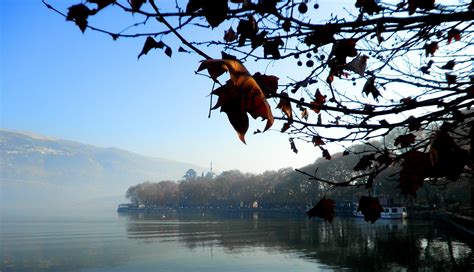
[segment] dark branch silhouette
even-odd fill
[[[220,108],[227,116],[243,142],[250,123],[248,115],[267,120],[264,131],[279,124],[281,132],[289,135],[291,149],[296,153],[299,141],[312,143],[322,151],[323,158],[331,159],[329,142],[344,145],[356,142],[365,142],[397,132],[398,136],[373,148],[361,157],[352,177],[336,182],[314,174],[302,173],[314,180],[336,187],[361,186],[370,190],[374,179],[385,170],[396,165],[401,167],[398,176],[401,194],[414,196],[423,183],[446,184],[472,172],[474,153],[474,113],[471,109],[474,103],[474,1],[459,1],[450,5],[434,0],[401,0],[396,3],[371,0],[356,0],[344,9],[344,14],[327,14],[321,19],[320,4],[309,5],[311,1],[296,0],[197,0],[175,1],[175,5],[151,0],[92,0],[72,6],[66,11],[57,10],[47,0],[42,1],[47,7],[76,24],[82,32],[89,30],[104,33],[114,38],[148,37],[139,57],[154,49],[163,49],[165,54],[171,57],[173,48],[165,43],[168,36],[173,35],[179,39],[185,48],[179,47],[179,52],[193,52],[204,58],[197,71],[207,74],[217,85],[210,93],[219,97],[213,109]],[[133,14],[129,27],[119,32],[90,25],[88,19],[93,16],[99,16],[105,8]],[[252,67],[250,60],[282,67],[281,74],[266,75],[261,72],[251,73],[246,69]],[[155,33],[141,32],[141,26],[149,24],[151,18],[158,23]],[[218,48],[223,55],[211,57],[205,50],[209,48]],[[203,34],[190,39],[183,34],[185,30],[198,31]],[[205,38],[215,31],[223,38]],[[226,72],[230,74],[230,80],[221,82]],[[274,104],[280,111],[273,110]]]

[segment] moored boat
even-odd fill
[[[381,213],[381,218],[384,219],[403,219],[408,217],[408,213],[406,207],[404,206],[399,205],[395,206],[391,206],[383,207],[383,211]],[[357,217],[364,217],[364,216],[361,212],[357,210],[359,205],[355,204],[354,205],[353,215]]]

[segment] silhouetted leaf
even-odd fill
[[[400,188],[402,194],[406,196],[409,194],[416,197],[416,191],[423,185],[424,179],[428,177],[433,175],[433,171],[430,160],[430,154],[412,150],[402,155],[402,164],[401,162],[402,169],[399,175],[400,175],[398,188]]]
[[[388,150],[384,150],[384,152],[375,158],[375,159],[379,165],[390,165],[393,161],[393,159],[389,151]]]
[[[229,29],[225,31],[224,36],[224,38],[223,38],[225,42],[230,43],[236,40],[238,37],[236,33],[231,26]]]
[[[419,120],[414,118],[413,116],[409,116],[411,117],[407,118],[408,123],[408,127],[409,131],[416,131],[420,129],[421,128],[421,124]]]
[[[425,44],[424,48],[425,50],[425,54],[427,58],[429,55],[434,56],[435,52],[437,51],[439,47],[438,46],[438,42],[433,42]]]
[[[381,215],[381,212],[383,212],[383,207],[381,206],[378,198],[367,196],[362,196],[359,201],[358,209],[364,216],[365,221],[373,223],[379,219]]]
[[[202,10],[205,17],[211,27],[214,28],[221,24],[227,17],[228,7],[228,1],[226,0],[202,0]]]
[[[128,0],[128,4],[129,3],[131,7],[133,12],[135,12],[139,11],[142,5],[148,1],[146,0]]]
[[[258,27],[256,22],[253,16],[249,15],[248,20],[244,20],[244,19],[240,20],[237,29],[237,33],[239,36],[239,46],[243,46],[245,43],[246,39],[251,39],[255,37],[258,31]]]
[[[185,53],[189,53],[191,52],[187,50],[180,46],[178,49],[178,52]]]
[[[324,148],[321,146],[318,147],[321,149],[322,153],[322,155],[325,159],[330,160],[331,160],[332,157],[331,156],[328,150]]]
[[[346,57],[356,57],[358,52],[356,48],[355,48],[357,41],[356,39],[342,39],[334,42],[331,53],[333,55],[337,58],[335,59],[345,60]]]
[[[254,49],[262,45],[266,42],[266,36],[268,33],[267,31],[263,31],[259,33],[251,38],[251,45],[252,49]]]
[[[382,120],[380,120],[379,123],[383,126],[388,126],[391,124],[387,123],[389,122],[384,119]]]
[[[371,167],[373,162],[375,159],[375,155],[373,154],[368,154],[370,155],[365,155],[361,157],[361,158],[357,164],[353,169],[355,171],[362,171],[366,170]]]
[[[439,68],[446,70],[453,70],[454,67],[456,63],[454,59],[449,61],[444,65]]]
[[[313,145],[316,146],[325,145],[324,141],[322,139],[318,134],[317,136],[313,136],[312,141]]]
[[[430,70],[433,63],[434,63],[433,60],[430,60],[427,64],[427,65],[420,68],[420,72],[421,71],[425,74],[430,74]]]
[[[142,55],[146,55],[151,49],[160,48],[160,49],[165,47],[166,45],[161,41],[157,42],[156,40],[151,37],[147,37],[141,52],[140,53],[137,58],[139,59]]]
[[[445,75],[447,83],[448,83],[448,85],[456,84],[457,76],[455,75],[446,73]]]
[[[66,19],[70,21],[74,21],[75,23],[80,29],[83,33],[86,29],[88,24],[87,18],[88,20],[88,16],[92,14],[92,12],[88,7],[83,4],[78,4],[72,6],[68,8],[68,13]]]
[[[326,96],[323,96],[320,91],[321,90],[317,89],[315,95],[314,99],[310,104],[312,105],[311,108],[314,112],[319,113],[322,105],[324,105],[326,101]]]
[[[448,32],[448,44],[450,44],[454,38],[455,41],[460,41],[461,39],[461,30],[454,28],[449,31]]]
[[[454,140],[442,126],[438,132],[437,131],[430,145],[430,156],[431,164],[435,170],[434,173],[438,176],[444,176],[448,179],[453,181],[458,179],[462,173],[465,165],[469,162],[469,155],[467,151],[461,148],[456,144]]]
[[[416,99],[414,99],[410,97],[407,97],[400,99],[400,103],[403,103],[405,105],[412,105],[416,103]]]
[[[394,144],[396,146],[400,145],[402,148],[406,148],[415,143],[416,136],[414,134],[410,133],[408,134],[399,136],[395,139]]]
[[[285,20],[284,21],[282,25],[282,28],[285,32],[289,32],[291,29],[291,21],[287,19]]]
[[[166,47],[164,51],[165,54],[169,57],[173,56],[172,55],[172,51],[171,47],[167,46]]]
[[[270,94],[276,94],[277,92],[278,86],[278,82],[279,78],[275,76],[271,75],[266,75],[258,72],[253,75],[253,77],[260,87],[264,92],[267,98],[268,97],[272,95]]]
[[[282,46],[283,44],[281,38],[277,38],[275,39],[270,41],[266,41],[264,44],[264,55],[265,59],[268,55],[271,55],[274,59],[278,59],[282,56],[281,55],[279,51],[279,46]]]
[[[332,200],[325,197],[323,197],[315,206],[305,213],[307,214],[309,218],[316,217],[322,218],[330,223],[332,222],[335,216],[335,212],[334,210],[335,206],[335,202]]]
[[[380,92],[378,90],[375,86],[375,77],[370,77],[366,82],[364,85],[362,92],[367,96],[370,94],[372,94],[373,98],[377,101],[378,101],[378,96],[380,96]]]
[[[298,153],[298,149],[297,149],[295,144],[293,138],[289,138],[290,146],[290,147],[294,153]]]
[[[306,36],[304,40],[305,44],[309,46],[313,45],[317,47],[331,43],[335,41],[334,36],[334,34],[339,30],[335,27],[337,26],[327,24],[327,25],[321,27],[316,29],[314,32]]]
[[[290,128],[291,124],[287,122],[286,121],[283,125],[281,130],[279,131],[283,133],[285,132]]]

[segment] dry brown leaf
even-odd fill
[[[244,66],[238,60],[220,59],[210,59],[202,62],[197,71],[207,70],[212,78],[216,81],[219,76],[226,72],[230,73],[230,80],[223,86],[215,90],[213,93],[220,97],[213,109],[221,107],[221,111],[226,112],[232,125],[237,132],[241,140],[245,143],[245,134],[248,129],[248,121],[247,112],[255,119],[261,117],[267,121],[264,131],[268,130],[272,126],[274,119],[269,105],[263,92],[260,87]]]

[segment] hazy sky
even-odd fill
[[[309,144],[298,143],[299,153],[295,154],[291,151],[287,136],[278,132],[283,124],[276,122],[272,130],[263,134],[252,135],[253,130],[264,128],[265,123],[251,119],[251,126],[247,135],[247,146],[240,142],[224,113],[213,111],[212,117],[208,119],[209,95],[212,85],[211,79],[194,74],[201,58],[194,54],[179,54],[177,50],[180,44],[171,37],[163,40],[173,47],[173,57],[169,58],[160,51],[152,51],[138,60],[136,59],[146,38],[112,40],[110,36],[87,30],[83,35],[74,24],[48,9],[38,0],[1,0],[0,5],[1,41],[0,45],[1,127],[8,130],[27,131],[104,147],[115,147],[146,155],[193,163],[205,167],[212,161],[216,172],[232,169],[255,173],[287,167],[298,167],[311,163],[322,154],[320,150]],[[106,25],[117,32],[130,24],[122,22],[122,18],[111,16],[112,7],[107,7],[102,17],[90,21],[95,26]],[[82,1],[49,0],[52,4],[67,13],[67,7]],[[265,68],[268,74],[277,73],[280,68],[270,65]],[[192,38],[200,33],[184,32]],[[275,116],[281,116],[280,110],[273,110]],[[224,33],[219,28],[215,33],[220,36]],[[251,73],[258,71],[248,66]],[[271,102],[272,109],[277,104]]]

